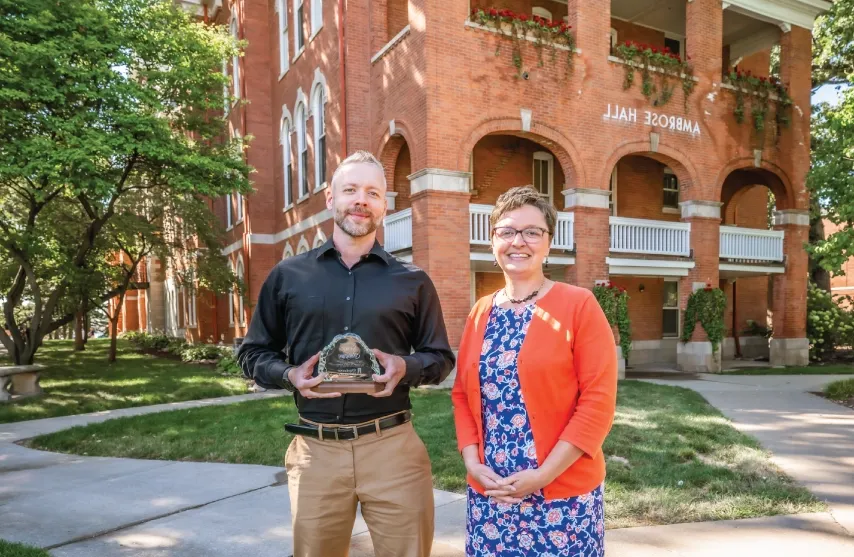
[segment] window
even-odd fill
[[[545,8],[541,7],[534,7],[532,10],[532,15],[540,17],[548,20],[552,20],[552,12]]]
[[[318,230],[313,243],[313,248],[318,248],[323,246],[327,240],[325,236],[321,230]]]
[[[238,324],[242,326],[246,324],[245,319],[243,296],[239,292],[236,292],[237,298],[237,312]],[[244,281],[244,267],[243,263],[242,259],[238,259],[237,268],[237,277],[241,283]]]
[[[533,186],[539,193],[545,197],[552,198],[553,180],[553,166],[554,158],[550,153],[544,152],[534,152],[533,179]]]
[[[224,113],[228,113],[229,103],[229,90],[227,82],[223,82],[223,101]],[[227,59],[224,59],[222,65],[222,73],[225,78],[229,78],[228,63]]]
[[[297,253],[298,255],[301,254],[308,252],[310,248],[308,243],[305,237],[303,235],[298,242]]]
[[[304,47],[305,41],[304,32],[302,23],[304,14],[303,0],[294,0],[294,15],[295,55],[298,55]]]
[[[311,23],[312,37],[319,32],[322,26],[322,16],[323,18],[322,9],[322,0],[312,0],[311,7]]]
[[[288,22],[286,0],[277,0],[279,39],[280,77],[288,71],[290,62],[289,57],[288,26]]]
[[[297,108],[296,113],[297,139],[298,157],[298,170],[299,190],[300,198],[308,195],[309,189],[308,183],[307,168],[308,157],[306,135],[306,113],[304,104],[300,104]]]
[[[237,193],[239,194],[235,194],[236,204],[236,219],[235,223],[239,223],[243,221],[244,213],[243,198],[242,194]]]
[[[325,129],[325,108],[324,89],[322,85],[318,85],[315,89],[313,100],[314,141],[315,169],[315,188],[320,188],[326,180],[326,152]]]
[[[233,95],[239,99],[241,95],[240,88],[239,61],[239,57],[236,53],[232,58],[232,81]],[[238,24],[237,19],[233,17],[231,21],[230,28],[231,35],[235,41],[238,40]]]
[[[612,53],[618,42],[618,33],[616,29],[612,28],[610,30],[610,46],[612,51]]]
[[[617,169],[616,165],[613,170],[610,178],[609,191],[609,212],[611,216],[617,216],[617,186],[618,184]]]
[[[232,194],[227,194],[225,198],[226,210],[226,227],[230,228],[234,225],[233,219],[232,198]]]
[[[228,295],[228,307],[229,321],[229,325],[234,325],[234,300],[235,290],[236,289],[232,288]],[[229,263],[229,271],[234,275],[234,266],[230,260]]]
[[[197,304],[195,282],[193,269],[192,268],[188,270],[187,282],[189,286],[182,287],[183,294],[185,305],[186,325],[192,327],[197,327]]]
[[[242,222],[244,218],[244,199],[241,193],[234,193],[234,198],[235,210],[232,222],[235,224]],[[232,139],[236,142],[238,150],[239,157],[243,158],[243,142],[242,137],[238,131],[232,127],[231,129]]]
[[[679,186],[677,177],[670,168],[664,168],[663,187],[663,206],[666,208],[679,208]]]
[[[682,43],[680,39],[676,38],[669,37],[665,37],[664,44],[666,48],[669,48],[671,53],[676,54],[682,56]]]
[[[284,181],[284,205],[287,207],[293,204],[293,185],[292,183],[293,169],[290,134],[290,123],[287,118],[283,118],[280,133],[280,143],[282,147]]]
[[[663,337],[679,337],[679,319],[680,313],[679,306],[678,281],[665,281],[663,284],[663,314],[662,325]]]
[[[284,250],[282,259],[288,259],[288,258],[293,256],[294,254],[293,249],[290,244],[286,244],[286,246]]]

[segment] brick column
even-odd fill
[[[413,221],[413,262],[428,273],[438,292],[451,346],[457,350],[467,316],[471,308],[470,293],[470,284],[469,199],[469,173],[430,168],[418,171],[409,176],[411,183],[411,202]]]
[[[810,144],[812,39],[810,31],[800,27],[792,26],[789,32],[783,34],[780,41],[780,69],[781,79],[788,89],[793,102],[789,115],[791,122],[788,128],[783,128],[780,138],[779,153],[785,153],[785,157],[781,157],[781,166],[791,180],[792,190],[789,195],[793,198],[786,204],[786,209],[805,209],[809,207],[808,190],[805,186],[806,177],[810,166]]]
[[[581,57],[586,60],[599,61],[607,58],[610,48],[610,38],[611,0],[568,0],[567,4],[568,12],[568,22],[571,26],[576,38],[576,47],[581,50]]]
[[[608,190],[573,188],[563,192],[565,199],[565,210],[574,214],[574,232],[576,256],[575,264],[567,267],[566,276],[568,282],[575,285],[592,289],[597,280],[607,280],[609,275],[606,259],[609,251],[610,234],[609,229]]]
[[[722,72],[723,13],[721,0],[692,0],[686,4],[686,53],[690,58],[694,68],[694,72],[697,77],[708,82],[719,82]]]
[[[695,266],[680,283],[679,291],[681,312],[684,316],[690,294],[709,283],[714,287],[719,287],[719,245],[720,209],[722,202],[694,200],[680,203],[683,221],[691,224],[690,240]],[[677,364],[680,370],[695,372],[719,372],[721,368],[721,355],[722,345],[718,347],[718,351],[713,353],[711,343],[701,325],[697,323],[690,340],[684,343],[680,341],[677,347]]]
[[[808,258],[803,246],[808,241],[809,221],[809,212],[798,210],[782,210],[775,215],[775,229],[785,231],[784,249],[786,270],[783,275],[774,275],[772,309],[772,324],[774,333],[770,343],[770,365],[801,366],[809,364],[809,344],[806,333],[806,309],[808,266]]]

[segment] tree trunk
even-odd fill
[[[117,338],[118,320],[121,313],[126,292],[127,282],[124,289],[118,294],[118,299],[113,315],[107,314],[110,322],[110,348],[108,354],[108,362],[112,363],[116,361],[117,353]]]
[[[817,242],[825,240],[824,228],[820,210],[816,198],[812,197],[810,203],[811,203],[810,218],[810,227],[808,240],[811,245],[815,245]],[[818,287],[828,292],[831,292],[830,276],[829,272],[819,266],[813,256],[809,256],[808,262],[809,274],[810,280]]]
[[[77,312],[75,319],[75,334],[74,351],[81,351],[85,350],[84,331],[84,314],[82,310]]]

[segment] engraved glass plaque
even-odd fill
[[[373,381],[373,375],[383,373],[375,356],[371,350],[356,333],[347,333],[336,336],[320,353],[318,364],[318,374],[325,374],[325,380],[312,390],[319,392],[361,393],[376,392],[383,390],[384,384]]]

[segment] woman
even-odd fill
[[[604,556],[603,482],[606,468],[601,446],[612,425],[616,402],[617,366],[614,337],[604,314],[591,291],[546,279],[542,270],[555,231],[557,211],[531,187],[516,187],[500,196],[490,218],[493,254],[505,277],[505,288],[478,301],[468,317],[460,347],[453,398],[457,438],[468,472],[467,556]]]

